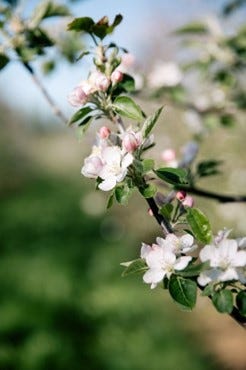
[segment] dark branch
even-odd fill
[[[176,189],[183,190],[191,194],[197,195],[203,197],[212,199],[216,200],[221,203],[238,202],[246,202],[246,196],[244,195],[224,195],[209,191],[197,188],[198,187],[190,186],[176,186]]]

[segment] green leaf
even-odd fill
[[[208,219],[205,214],[200,211],[199,209],[195,208],[187,208],[187,214],[186,218],[189,225],[196,239],[201,242],[206,244],[210,242],[211,242],[212,236],[212,232],[209,220]]]
[[[126,92],[130,93],[135,91],[135,82],[133,77],[127,74],[125,74],[124,73],[122,81],[117,85],[120,87]]]
[[[146,138],[150,133],[154,127],[163,109],[163,107],[162,107],[158,109],[153,115],[149,116],[143,124],[142,130],[143,134],[143,137]]]
[[[142,259],[141,258],[131,261],[130,265],[123,271],[122,276],[124,277],[128,275],[136,273],[140,273],[144,272],[149,268],[146,265],[145,261]]]
[[[171,220],[173,208],[175,207],[170,203],[166,203],[168,204],[163,205],[159,211],[159,213],[169,220]]]
[[[114,199],[114,192],[112,193],[111,194],[108,199],[107,206],[106,208],[109,209],[112,207]]]
[[[229,290],[224,290],[226,289],[222,290],[218,291],[220,292],[215,292],[212,296],[212,301],[214,305],[217,310],[218,311],[222,313],[231,313],[233,309],[233,295],[231,291]]]
[[[0,53],[0,70],[4,68],[9,62],[10,60],[7,55],[6,55],[2,53]]]
[[[117,113],[121,115],[137,121],[141,121],[143,118],[142,112],[140,107],[129,97],[125,96],[120,96],[115,99],[113,104],[112,107]]]
[[[154,160],[150,159],[144,159],[142,162],[143,173],[146,173],[152,170],[153,170],[155,164]]]
[[[207,26],[205,24],[198,22],[192,22],[176,30],[175,33],[179,35],[199,34],[207,34],[208,32]]]
[[[68,30],[72,30],[78,32],[79,32],[83,31],[88,33],[92,33],[94,24],[95,24],[92,18],[88,17],[83,17],[79,18],[75,18],[72,22],[68,24],[67,28]]]
[[[123,205],[127,205],[130,197],[132,195],[133,189],[133,188],[130,189],[127,184],[123,184],[125,185],[118,186],[116,187],[115,192],[115,197],[118,203],[122,204]]]
[[[164,168],[158,168],[160,169],[154,171],[158,177],[165,181],[165,182],[169,183],[173,185],[181,185],[188,184],[188,174],[186,170],[181,168],[178,168],[166,167]]]
[[[146,198],[151,198],[156,194],[157,190],[156,186],[153,184],[148,184],[145,188],[141,189],[140,187],[140,190],[141,194]]]
[[[78,124],[79,125],[84,125],[86,123],[86,119],[89,117],[91,117],[90,113],[94,112],[94,109],[88,106],[85,106],[78,110],[71,118],[68,124],[71,125],[76,122],[78,122]],[[77,121],[81,121],[79,122]]]
[[[197,291],[197,287],[196,283],[192,280],[188,279],[172,274],[170,279],[169,286],[169,292],[171,296],[182,308],[190,310],[195,307],[196,301]]]
[[[216,160],[204,160],[206,161],[199,162],[197,166],[197,172],[198,176],[203,177],[214,175],[220,173],[219,169],[217,168],[221,165],[222,161]]]
[[[201,295],[204,296],[212,296],[214,293],[214,288],[213,284],[208,284],[202,291]]]
[[[242,291],[241,291],[237,294],[236,299],[236,303],[238,308],[241,315],[246,316],[246,290]]]
[[[88,51],[83,51],[83,53],[82,51],[76,59],[76,61],[82,60],[81,59],[85,56],[90,54],[90,52]]]

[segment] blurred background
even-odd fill
[[[193,313],[181,312],[161,288],[151,291],[138,275],[122,279],[120,263],[138,257],[141,241],[152,242],[160,231],[148,212],[143,200],[135,193],[128,207],[115,206],[106,212],[106,196],[96,191],[92,182],[81,177],[80,170],[84,157],[88,155],[95,131],[102,122],[90,129],[86,138],[77,139],[75,130],[64,127],[52,113],[47,103],[21,64],[12,62],[0,72],[0,203],[0,370],[7,370],[165,370],[190,370],[221,369],[242,370],[246,368],[245,332],[227,316],[216,313],[207,298],[200,298]],[[125,19],[111,38],[127,49],[134,55],[136,68],[148,73],[157,61],[175,61],[184,56],[172,31],[189,21],[203,17],[215,18],[227,1],[179,0],[175,1],[119,0],[86,0],[69,2],[74,16],[89,16],[98,19],[107,14],[111,19],[120,12]],[[227,193],[245,193],[246,184],[245,147],[246,127],[240,116],[237,125],[225,129],[221,125],[204,136],[198,156],[199,160],[216,158],[223,161],[223,174],[202,181],[203,187]],[[173,147],[179,155],[184,144],[193,138],[194,132],[187,128],[181,111],[158,95],[158,100],[138,98],[149,114],[161,104],[167,105],[157,129],[157,145],[152,153],[158,164],[162,164],[161,151]],[[73,111],[66,102],[68,93],[88,71],[88,61],[83,60],[72,65],[63,60],[51,75],[43,75],[39,61],[33,64],[47,89],[68,117]],[[195,198],[196,204],[204,210],[210,218],[215,232],[224,227],[233,228],[233,235],[242,236],[246,233],[244,204],[220,204],[213,201]],[[236,26],[245,19],[245,7],[241,7],[230,19],[223,21],[224,30],[231,34]],[[26,1],[23,10],[26,15],[41,1]],[[88,38],[83,38],[83,45],[88,45]],[[58,27],[66,28],[67,20]]]

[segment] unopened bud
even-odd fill
[[[73,106],[77,107],[78,106],[84,105],[87,101],[88,97],[86,93],[85,92],[82,87],[78,86],[79,87],[74,88],[72,92],[69,94],[68,99],[69,103]]]
[[[142,143],[142,139],[139,135],[132,131],[132,132],[126,132],[122,140],[122,146],[126,152],[131,153],[135,151],[141,144]]]
[[[183,205],[189,207],[193,207],[194,203],[194,201],[193,197],[189,196],[190,195],[187,195],[182,203]]]
[[[99,135],[101,139],[107,139],[109,136],[111,132],[109,128],[105,126],[101,127],[99,131]]]
[[[176,194],[176,199],[178,199],[180,201],[184,201],[184,200],[186,197],[186,192],[181,190],[182,191],[178,191]]]
[[[111,83],[109,78],[104,74],[98,71],[94,71],[96,72],[92,72],[89,78],[89,83],[90,83],[98,90],[103,91],[107,91],[107,90]]]
[[[111,75],[111,80],[113,85],[114,85],[122,81],[123,79],[124,74],[120,71],[119,70],[115,70]]]

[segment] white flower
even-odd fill
[[[88,81],[89,84],[94,87],[95,90],[104,91],[106,91],[111,83],[109,78],[104,74],[98,71],[95,71],[90,74]]]
[[[151,289],[155,288],[158,283],[162,281],[164,277],[170,278],[171,274],[177,270],[179,271],[185,269],[192,258],[193,257],[187,256],[178,257],[171,250],[164,245],[154,244],[151,246],[143,243],[141,250],[141,257],[145,259],[146,263],[149,268],[144,275],[143,279],[145,283],[151,284]],[[157,242],[162,243],[163,238],[158,238]]]
[[[92,178],[97,178],[99,175],[103,167],[103,164],[101,158],[98,156],[97,156],[92,155],[84,159],[84,165],[81,170],[81,175],[82,173],[85,177]]]
[[[103,167],[99,174],[99,176],[104,180],[99,184],[99,188],[104,191],[108,191],[112,189],[116,186],[117,182],[122,182],[125,177],[127,173],[127,169],[129,165],[133,162],[133,156],[128,153],[125,155],[123,154],[121,149],[117,146],[113,146],[111,147],[107,147],[103,149],[101,154],[103,163]]]
[[[177,254],[175,255],[179,255],[183,253],[188,253],[196,249],[197,247],[194,243],[194,239],[192,235],[188,234],[188,233],[181,236],[182,237],[177,237],[177,236],[171,233],[167,235],[165,239],[158,237],[156,240],[158,245],[170,250],[171,252]]]
[[[232,239],[222,238],[223,239],[216,244],[207,245],[200,251],[200,258],[202,262],[208,261],[210,268],[201,273],[198,279],[198,283],[203,286],[211,282],[220,282],[234,280],[239,280],[239,269],[245,267],[246,263],[246,251],[238,251],[238,245],[237,241]]]

